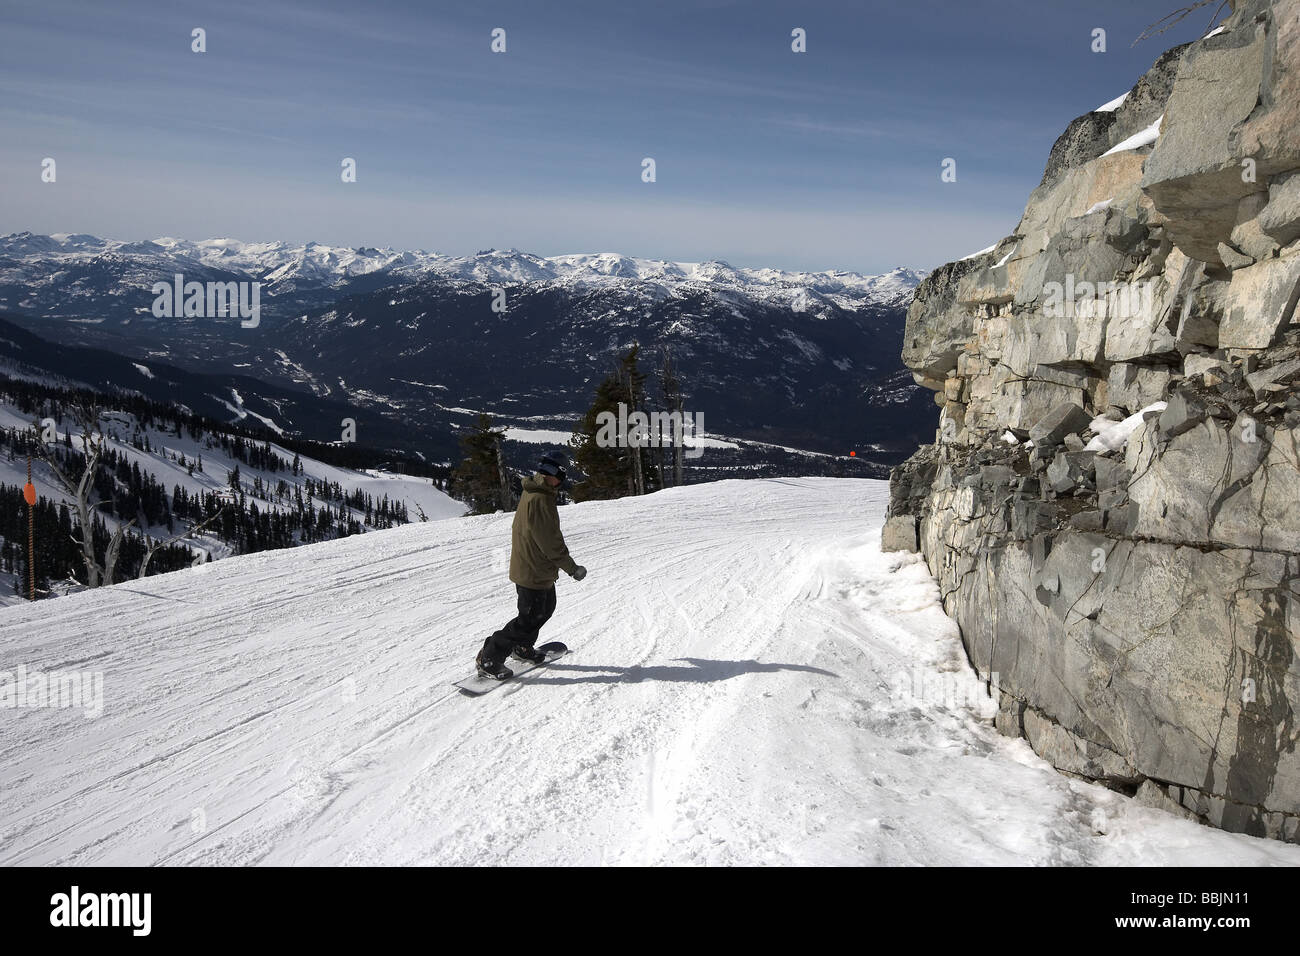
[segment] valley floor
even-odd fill
[[[1204,828],[1055,772],[1021,741],[1001,738],[924,564],[914,555],[881,554],[878,544],[888,485],[866,480],[721,481],[624,501],[570,506],[560,512],[571,550],[591,572],[583,583],[561,578],[558,611],[542,639],[568,641],[574,653],[481,699],[464,698],[449,683],[468,674],[479,642],[513,614],[513,588],[506,579],[510,515],[430,522],[287,551],[254,555],[0,612],[0,672],[25,668],[103,676],[102,715],[57,708],[0,708],[0,864],[1300,864],[1300,848]]]

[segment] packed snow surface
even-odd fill
[[[942,613],[935,584],[918,556],[878,550],[888,484],[863,480],[771,480],[690,486],[640,498],[564,507],[561,518],[572,552],[591,572],[583,583],[561,580],[557,613],[542,638],[569,642],[571,655],[479,699],[465,698],[448,685],[467,674],[482,637],[513,615],[514,593],[506,578],[510,514],[413,525],[293,550],[249,556],[0,612],[3,666],[103,674],[102,714],[92,718],[75,708],[0,709],[0,864],[1295,864],[1300,848],[1209,829],[1053,771],[1021,741],[1000,737],[989,722],[991,704],[964,661],[955,624]]]

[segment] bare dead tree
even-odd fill
[[[674,422],[675,431],[672,442],[672,470],[674,487],[683,485],[684,455],[682,429],[683,402],[680,379],[673,363],[671,353],[665,350],[660,373],[660,387],[663,399],[668,411],[675,413]]]
[[[665,458],[663,424],[662,419],[656,417],[655,454],[653,463],[657,473],[658,485],[661,489],[669,486],[665,465]]]
[[[1134,41],[1133,45],[1150,38],[1165,33],[1198,9],[1216,2],[1216,0],[1199,0],[1174,11],[1147,27],[1139,37]],[[1229,0],[1217,0],[1217,6],[1209,24],[1203,32],[1208,33],[1218,19],[1224,8],[1229,5]]]
[[[106,552],[104,566],[100,565],[95,555],[93,535],[93,518],[95,510],[112,502],[105,501],[92,505],[90,501],[97,473],[107,443],[100,424],[100,410],[95,406],[77,405],[71,412],[81,430],[80,440],[82,453],[85,460],[83,471],[75,480],[67,474],[43,442],[37,442],[37,449],[42,458],[50,467],[56,479],[72,497],[80,528],[80,538],[72,535],[72,540],[80,546],[87,577],[87,587],[94,588],[113,583],[122,542],[129,528],[135,524],[135,518],[117,527],[112,533]]]
[[[203,521],[192,526],[182,533],[175,535],[165,540],[148,539],[150,542],[138,572],[137,579],[142,579],[146,576],[148,565],[156,552],[181,540],[189,538],[217,520],[224,514],[227,506],[223,504],[213,515]]]
[[[499,435],[494,442],[494,448],[500,487],[500,503],[502,511],[513,511],[517,504],[505,463],[501,437]]]
[[[629,488],[631,495],[645,495],[645,485],[639,432],[634,425],[629,431],[627,444],[630,457],[631,467],[629,478]],[[633,412],[639,411],[638,402],[630,367],[624,366],[622,370],[625,390],[628,398],[629,418]]]
[[[120,525],[115,530],[106,549],[106,553],[103,571],[103,585],[110,585],[114,583],[116,568],[119,558],[120,548],[125,534],[125,530],[135,523],[135,518],[125,525]]]

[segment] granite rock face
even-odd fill
[[[893,472],[886,545],[922,551],[977,670],[996,681],[1000,731],[1024,736],[1053,765],[1229,830],[1300,843],[1300,329],[1300,0],[1238,0],[1222,32],[1166,53],[1115,111],[1079,117],[1060,138],[1016,230],[988,252],[940,268],[921,285],[908,312],[903,355],[917,382],[934,390],[942,409],[936,440]],[[1110,150],[1158,121],[1158,138],[1134,149]]]

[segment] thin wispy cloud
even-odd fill
[[[319,3],[150,3],[111,6],[74,0],[52,1],[0,12],[0,172],[6,227],[46,232],[98,231],[129,239],[169,233],[201,238],[247,222],[258,237],[324,241],[323,228],[342,243],[400,245],[419,235],[426,246],[468,253],[467,237],[554,254],[580,248],[700,258],[660,246],[661,210],[704,204],[745,227],[705,229],[719,244],[704,256],[779,267],[882,269],[898,264],[898,242],[880,229],[809,228],[804,217],[830,222],[846,212],[866,223],[873,209],[908,208],[918,224],[961,217],[963,230],[937,230],[906,264],[924,267],[967,252],[966,227],[990,243],[1012,226],[1055,138],[1071,117],[1126,90],[1164,47],[1129,50],[1128,40],[1164,12],[1162,3],[1024,4],[1007,17],[1005,4],[911,4],[905,7],[835,3],[665,4],[652,10],[581,2],[554,9],[527,4]],[[484,197],[429,222],[416,212],[450,193]],[[1107,25],[1116,39],[1105,57],[1088,53],[1093,23]],[[46,155],[61,160],[58,186],[39,183],[39,162]],[[139,204],[163,181],[169,183],[170,208]],[[940,183],[940,162],[951,155],[960,163],[958,183]],[[358,160],[358,182],[345,186],[337,174],[344,156]],[[540,229],[527,212],[541,201],[557,221]],[[92,170],[107,192],[88,205],[83,191]],[[808,29],[808,53],[790,51],[790,30]],[[207,29],[208,52],[190,52],[190,29]],[[489,50],[494,27],[507,29],[507,53]],[[657,161],[657,182],[639,179],[645,156]],[[998,47],[1015,55],[988,56],[995,14]],[[700,246],[683,221],[678,242]]]

